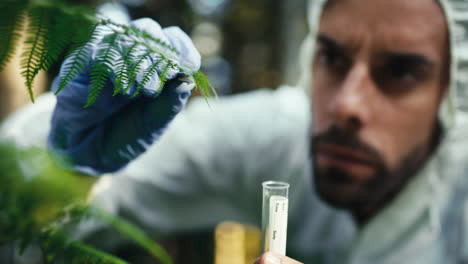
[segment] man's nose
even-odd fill
[[[367,66],[363,63],[356,63],[350,70],[337,90],[332,102],[329,106],[330,111],[335,120],[336,124],[343,129],[350,130],[357,130],[367,123],[370,117],[370,111],[369,107],[371,102],[372,85],[374,85]]]

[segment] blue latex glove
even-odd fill
[[[87,108],[83,107],[86,102],[90,82],[89,69],[93,63],[94,53],[102,46],[99,42],[90,45],[91,59],[88,65],[88,69],[81,73],[62,91],[57,94],[57,104],[53,114],[50,134],[48,140],[49,147],[59,162],[66,162],[66,166],[85,173],[96,175],[119,170],[142,153],[163,134],[171,121],[184,107],[194,85],[192,81],[175,71],[169,73],[170,78],[160,95],[157,90],[159,83],[159,77],[156,73],[150,82],[143,88],[138,96],[131,98],[132,90],[127,94],[120,94],[113,96],[113,80],[109,81],[94,104]],[[197,71],[200,66],[200,56],[189,37],[177,27],[163,29],[153,20],[146,18],[134,21],[130,25],[146,31],[155,37],[169,43],[181,53],[173,56],[177,57],[177,62],[183,69],[191,74]],[[156,60],[157,53],[145,62],[142,72]],[[53,83],[52,90],[57,90],[58,78]],[[71,62],[66,60],[62,65],[62,75],[64,66]],[[141,74],[135,79],[140,80]]]

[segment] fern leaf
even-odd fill
[[[91,67],[89,92],[87,100],[85,107],[89,107],[91,105],[95,102],[112,74],[112,66],[117,58],[119,57],[119,53],[116,45],[118,34],[112,34],[106,37],[102,41],[102,43],[97,51],[95,60]]]
[[[24,17],[23,12],[27,3],[24,1],[13,2],[9,1],[6,1],[0,5],[0,10],[2,10],[2,19],[0,19],[0,73],[14,53],[16,45],[15,45],[21,35],[20,31],[21,31],[23,25]]]
[[[116,71],[115,73],[114,86],[113,96],[117,95],[122,89],[128,85],[129,81],[128,74],[128,70],[124,60],[120,58],[115,65]]]
[[[136,58],[132,55],[129,54],[127,63],[130,64],[129,69],[129,82],[127,87],[125,88],[124,93],[128,93],[128,92],[135,84],[136,77],[141,70],[142,64],[143,63],[145,59],[149,59],[151,55],[151,51],[147,50],[145,53],[138,58]]]
[[[170,45],[171,44],[166,43],[159,39],[155,38],[150,34],[145,31],[141,30],[137,28],[129,27],[127,27],[127,32],[130,32],[128,33],[133,34],[146,40],[150,40],[154,42],[156,44],[174,53],[176,54],[174,55],[180,55],[180,52]]]
[[[73,16],[74,20],[73,24],[73,28],[75,31],[73,35],[73,42],[74,48],[80,47],[88,43],[95,43],[98,37],[101,33],[101,29],[99,27],[99,22],[94,22],[88,21],[84,19],[79,16]]]
[[[167,77],[170,67],[171,69],[171,65],[168,60],[165,66],[161,71],[159,75],[160,79],[160,83],[158,89],[159,92],[162,91],[162,90],[168,79],[168,75]]]
[[[90,44],[86,44],[88,41],[93,42],[96,38],[99,33],[97,30],[98,24],[88,25],[85,24],[83,28],[77,32],[74,36],[73,41],[75,48],[72,48],[72,51],[67,55],[67,59],[68,63],[62,66],[62,75],[58,85],[58,89],[54,92],[57,94],[69,85],[72,80],[77,77],[79,73],[84,71],[87,65],[90,58],[90,50],[91,46]]]
[[[64,53],[65,49],[72,44],[73,37],[74,31],[69,29],[72,24],[73,26],[73,18],[68,15],[64,13],[58,8],[54,8],[52,13],[51,20],[51,26],[47,32],[45,37],[48,41],[46,47],[45,57],[41,68],[46,71],[49,70],[50,66],[58,60],[60,55]]]
[[[50,17],[51,15],[48,8],[40,7],[31,7],[28,12],[29,18],[29,23],[27,31],[27,38],[25,42],[25,50],[22,56],[21,67],[23,70],[21,74],[25,77],[26,81],[25,83],[31,99],[34,103],[34,97],[32,89],[33,80],[38,73],[44,61],[46,51],[45,46],[47,45],[47,41],[46,37],[48,29],[50,26]]]
[[[136,49],[139,44],[135,42],[126,50],[125,51],[121,50],[122,56],[116,65],[117,70],[115,79],[114,84],[114,89],[113,96],[117,95],[120,91],[124,89],[124,87],[128,87],[130,82],[129,75],[129,71],[128,66],[132,64],[135,60],[134,56],[133,58],[133,53]]]
[[[69,55],[67,59],[68,63],[63,65],[62,74],[58,85],[58,89],[54,92],[57,94],[66,87],[67,87],[72,80],[77,77],[79,73],[84,71],[88,62],[90,55],[89,48],[91,47],[88,45],[83,45],[75,50]]]
[[[146,86],[155,74],[157,74],[158,68],[163,60],[162,58],[155,62],[150,66],[146,69],[142,76],[140,83],[138,84],[135,93],[131,96],[133,97],[137,96],[141,90],[142,89]],[[161,78],[160,81],[162,81]],[[159,89],[158,92],[160,92]]]
[[[209,81],[208,77],[200,70],[193,75],[193,77],[195,81],[196,89],[198,89],[204,98],[210,97],[214,94],[217,99],[218,97],[216,91]]]
[[[134,38],[136,37],[135,41],[136,40],[142,39],[151,41],[158,46],[159,46],[172,52],[176,55],[180,54],[181,53],[177,50],[171,45],[161,40],[154,37],[146,31],[133,27],[116,23],[110,20],[104,20],[100,22],[104,25],[111,25],[115,27],[119,28],[123,30],[122,34],[126,35],[127,37]],[[167,53],[163,55],[167,56]]]

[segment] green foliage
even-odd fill
[[[69,63],[64,66],[57,92],[64,90],[74,78],[85,69],[90,59],[90,43],[101,41],[90,72],[91,83],[87,100],[85,107],[92,105],[100,95],[102,90],[112,76],[115,85],[113,94],[126,93],[133,88],[131,96],[137,96],[141,90],[151,79],[154,74],[158,73],[160,80],[159,92],[169,79],[168,74],[174,71],[188,76],[192,76],[194,80],[204,79],[195,83],[203,96],[208,97],[214,92],[206,76],[200,77],[201,72],[192,75],[176,63],[176,58],[180,53],[168,43],[154,37],[143,30],[115,23],[110,20],[96,18],[92,9],[74,4],[66,3],[61,0],[3,0],[0,4],[0,14],[2,18],[0,22],[0,71],[10,59],[22,28],[24,17],[27,21],[25,45],[21,63],[22,73],[32,101],[35,101],[32,89],[33,82],[40,70],[47,70],[66,53]],[[142,65],[148,61],[150,56],[159,58],[143,72]],[[103,28],[111,32],[100,41],[98,36],[102,35]],[[136,76],[142,76],[139,84],[136,80]],[[134,53],[138,50],[141,55],[137,57]],[[125,49],[121,47],[130,47]]]
[[[89,47],[88,45],[84,45],[79,47],[71,53],[68,57],[72,62],[64,65],[64,74],[61,78],[58,85],[57,93],[61,91],[68,86],[69,83],[76,77],[77,77],[80,72],[84,71],[86,66],[88,62]]]
[[[217,98],[217,94],[216,91],[209,81],[207,76],[201,71],[197,71],[193,76],[195,83],[201,93],[205,98],[211,96],[211,94],[214,94]]]
[[[42,251],[45,264],[52,263],[59,263],[64,259],[68,263],[92,264],[122,264],[126,262],[107,253],[103,252],[81,242],[71,239],[68,234],[81,220],[93,218],[103,221],[144,248],[163,264],[172,264],[171,259],[163,249],[137,228],[124,220],[87,205],[85,201],[88,191],[95,180],[91,177],[63,171],[56,168],[46,151],[38,148],[24,150],[16,148],[9,144],[0,143],[0,179],[1,183],[0,188],[0,225],[0,245],[13,241],[19,241],[22,250],[33,244],[39,245]]]
[[[116,65],[118,70],[117,70],[114,82],[114,86],[115,88],[113,94],[114,96],[121,92],[123,90],[127,90],[127,86],[128,88],[130,84],[130,78],[128,70],[129,65],[126,63],[130,61],[133,62],[137,60],[133,56],[136,49],[139,44],[138,43],[134,43],[125,51],[121,50],[122,58],[117,61]]]
[[[169,77],[169,72],[177,72],[185,75],[192,79],[205,98],[215,91],[202,71],[192,74],[175,62],[179,52],[168,43],[154,37],[144,31],[124,25],[117,24],[109,20],[100,20],[96,18],[92,9],[74,4],[66,3],[62,0],[0,0],[0,72],[11,58],[24,27],[25,31],[24,50],[21,56],[21,69],[31,100],[35,101],[32,90],[33,82],[40,70],[46,71],[64,55],[69,59],[67,64],[63,65],[57,92],[67,88],[70,82],[85,70],[90,60],[90,48],[99,41],[99,48],[94,55],[94,63],[90,70],[91,81],[86,106],[90,106],[96,101],[105,85],[112,76],[114,83],[114,95],[131,92],[131,96],[137,96],[157,72],[160,79],[158,91],[162,90]],[[18,240],[22,250],[33,244],[38,244],[42,251],[45,263],[54,263],[66,260],[66,263],[103,263],[127,263],[118,258],[70,238],[68,231],[73,229],[76,224],[87,218],[100,219],[144,248],[163,264],[172,264],[170,257],[164,250],[133,225],[124,220],[87,205],[85,201],[87,192],[94,181],[89,178],[57,169],[44,149],[18,149],[11,145],[0,142],[0,209],[0,245]],[[143,70],[143,65],[155,57],[154,62]],[[102,38],[102,29],[109,33]],[[141,77],[137,83],[137,76]]]
[[[138,94],[144,86],[145,87],[151,80],[152,76],[157,73],[158,68],[160,67],[163,60],[164,59],[160,58],[146,69],[139,84],[137,86],[135,94]],[[164,76],[168,73],[166,72],[161,72],[161,75],[159,76]],[[161,80],[161,83],[164,83],[164,80]],[[160,90],[162,89],[158,89],[158,92],[162,91]],[[167,67],[163,69],[168,69]]]
[[[20,32],[23,25],[24,16],[24,12],[26,5],[26,1],[10,1],[4,0],[4,2],[0,3],[0,10],[2,10],[2,17],[0,20],[0,71],[2,71],[7,62],[11,57],[15,50],[16,44],[20,36]]]
[[[96,52],[95,62],[92,64],[91,71],[90,92],[88,96],[87,102],[85,107],[87,107],[94,103],[97,98],[106,84],[112,71],[112,66],[114,62],[118,59],[119,55],[117,44],[118,34],[111,34],[103,39],[102,43]]]
[[[37,7],[33,7],[28,10],[29,26],[28,26],[24,52],[22,56],[21,67],[23,68],[22,75],[25,77],[26,81],[31,100],[35,100],[32,91],[32,84],[35,77],[38,73],[45,61],[47,38],[47,32],[51,25],[51,13],[49,9]]]
[[[166,252],[166,251],[152,240],[145,234],[140,230],[128,222],[121,219],[113,216],[101,210],[96,210],[94,207],[87,211],[91,215],[104,221],[111,226],[112,226],[122,234],[127,237],[131,239],[139,245],[148,251],[154,257],[159,260],[164,264],[169,264],[173,262],[170,257]]]
[[[141,69],[142,63],[146,60],[151,56],[151,52],[147,50],[146,50],[144,54],[139,57],[139,58],[129,54],[128,55],[127,57],[122,57],[122,59],[121,63],[128,66],[127,72],[125,73],[127,77],[128,75],[129,81],[124,89],[124,93],[127,93],[132,87],[136,82],[136,77],[138,73]],[[134,96],[136,96],[136,92],[135,91]]]

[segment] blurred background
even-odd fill
[[[274,89],[282,84],[294,85],[299,76],[298,51],[307,29],[306,14],[306,0],[150,0],[88,1],[73,0],[73,2],[97,5],[100,13],[117,22],[122,22],[143,17],[150,17],[160,23],[162,27],[178,25],[191,37],[202,56],[202,69],[208,76],[219,95],[226,95],[245,92],[261,88]],[[252,263],[260,252],[260,232],[257,227],[247,226],[240,223],[223,222],[214,230],[204,230],[163,239],[154,238],[166,248],[177,263],[236,264]],[[19,56],[22,48],[17,48],[17,55],[0,74],[0,120],[4,119],[7,115],[23,105],[30,102],[19,67]],[[142,264],[156,263],[139,246],[128,245],[113,252],[133,263]],[[47,90],[52,79],[58,73],[59,65],[55,65],[50,72],[40,74],[34,86],[36,96]]]
[[[222,94],[236,93],[264,87],[274,88],[283,83],[293,83],[297,77],[297,71],[295,67],[298,49],[306,31],[306,0],[156,0],[121,0],[120,3],[125,6],[131,18],[150,17],[159,22],[163,27],[177,25],[191,36],[203,57],[203,69],[209,76],[215,88]]]

